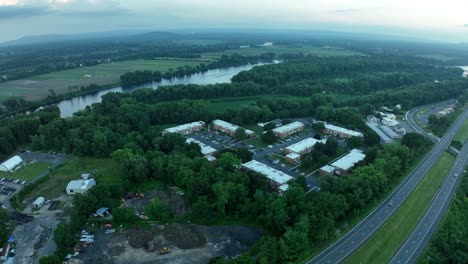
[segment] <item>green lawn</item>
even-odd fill
[[[454,140],[459,142],[463,145],[468,139],[468,120],[465,120],[462,128],[456,135],[454,139]]]
[[[3,177],[13,179],[23,180],[28,181],[34,178],[47,170],[47,169],[51,164],[47,163],[43,163],[37,162],[36,163],[30,164],[14,172],[10,173],[4,172],[0,172],[0,177]]]
[[[365,55],[358,52],[347,50],[341,48],[335,47],[323,47],[309,46],[305,46],[271,46],[259,48],[256,47],[252,48],[245,48],[228,50],[220,52],[209,52],[202,55],[203,58],[209,58],[220,57],[221,55],[238,53],[238,54],[246,56],[253,56],[258,55],[269,52],[275,53],[276,55],[296,53],[302,53],[305,55],[324,56],[322,57],[333,56],[342,56]]]
[[[426,212],[430,205],[431,200],[437,191],[443,180],[450,170],[455,158],[448,153],[444,153],[442,157],[438,160],[429,172],[419,184],[413,192],[395,213],[362,247],[347,259],[346,263],[388,263],[389,261],[399,248],[409,236]]]
[[[257,148],[264,148],[268,146],[268,144],[264,143],[260,137],[255,137],[257,138],[252,138],[245,141],[243,142],[248,145],[252,145],[256,147]]]
[[[54,199],[65,193],[66,187],[70,180],[80,179],[81,173],[91,173],[96,180],[97,184],[105,182],[114,182],[120,180],[123,176],[117,163],[110,159],[102,159],[84,158],[72,157],[62,165],[58,167],[51,173],[46,181],[38,185],[28,196],[29,198],[34,197],[43,196],[47,199]]]

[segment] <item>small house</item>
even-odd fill
[[[79,193],[84,193],[91,188],[96,185],[96,181],[93,179],[81,179],[79,180],[73,180],[69,182],[66,188],[66,193],[69,195],[73,195]]]
[[[108,208],[102,207],[104,208],[100,208],[96,210],[96,215],[97,215],[101,217],[105,217],[109,216],[110,212],[109,213],[109,208]]]

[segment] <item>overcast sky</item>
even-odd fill
[[[468,43],[468,0],[0,0],[0,41],[15,39],[24,35],[63,34],[139,29],[150,30],[213,28],[292,29],[331,30],[391,34],[454,42],[464,41]]]

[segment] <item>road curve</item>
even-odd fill
[[[395,255],[390,262],[394,264],[415,263],[418,257],[424,249],[425,247],[436,230],[438,225],[443,217],[449,206],[452,198],[460,182],[465,169],[468,163],[468,143],[465,143],[456,160],[450,172],[445,179],[441,187],[434,198],[430,207],[418,225],[407,240]]]
[[[455,134],[463,125],[464,120],[468,118],[468,110],[465,110],[450,128],[444,137],[439,140],[432,150],[424,159],[410,174],[380,205],[358,224],[344,236],[311,260],[306,264],[319,263],[339,263],[355,251],[390,217],[407,198],[418,184],[423,177],[428,173],[434,163],[439,159],[442,154],[449,146]],[[393,201],[393,206],[388,205],[389,201]]]

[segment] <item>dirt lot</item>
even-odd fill
[[[144,199],[135,198],[127,200],[127,205],[132,207],[138,212],[144,212],[145,206],[149,204],[153,198],[160,198],[161,202],[167,205],[173,214],[178,215],[183,215],[187,213],[187,211],[183,197],[184,196],[178,195],[176,191],[172,189],[168,189],[167,191],[156,190],[145,193]]]
[[[108,264],[112,263],[121,264],[140,263],[144,264],[157,263],[174,263],[178,264],[193,263],[208,263],[209,259],[216,256],[234,257],[248,250],[261,235],[259,231],[250,227],[240,226],[222,226],[216,227],[185,224],[172,224],[165,226],[155,226],[150,230],[133,228],[122,233],[106,234],[101,230],[97,231],[95,235],[95,243],[85,249],[85,252],[77,256],[77,259],[81,260],[85,263],[93,263]],[[159,250],[167,246],[172,250],[169,254],[161,255],[158,254]],[[149,251],[147,245],[149,241],[153,242],[156,250],[152,252]]]

